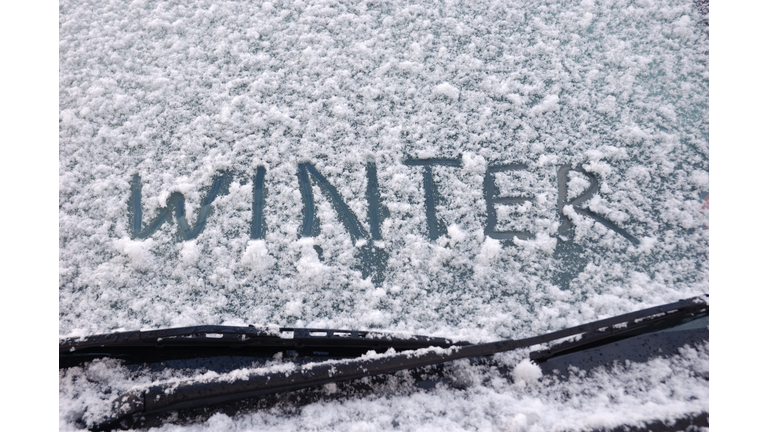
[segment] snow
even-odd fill
[[[242,259],[241,263],[249,268],[257,270],[259,272],[265,271],[275,263],[275,259],[270,255],[264,240],[249,240],[249,241]]]
[[[436,95],[440,95],[444,96],[453,100],[458,100],[460,91],[454,86],[446,82],[447,83],[442,83],[436,86],[433,92]]]
[[[137,0],[129,4],[110,1],[61,2],[59,18],[59,334],[66,336],[201,324],[250,323],[254,325],[367,329],[483,341],[532,335],[709,292],[708,233],[698,194],[708,191],[708,29],[694,3],[681,0],[550,2],[521,1],[342,3],[331,1],[236,2]],[[551,429],[561,424],[590,425],[677,415],[707,406],[707,384],[686,375],[674,359],[651,365],[622,366],[601,376],[607,385],[635,389],[615,403],[587,391],[589,379],[544,385],[545,377],[519,391],[483,367],[468,368],[479,377],[466,395],[455,390],[405,391],[310,405],[297,414],[256,413],[240,419],[218,417],[184,429],[216,430],[221,427],[295,429],[315,420],[318,430],[371,427],[416,429],[427,424],[443,429]],[[92,391],[122,392],[132,380],[147,384],[170,376],[135,377],[113,364],[116,382],[81,379],[90,369],[60,373],[60,428],[75,429],[74,419],[99,398]],[[131,181],[135,174],[141,177],[143,228],[152,222],[175,193],[183,195],[189,226],[208,213],[204,229],[194,239],[180,240],[175,215],[147,239],[132,238]],[[315,222],[310,237],[301,237],[307,212],[299,178],[301,163],[310,163],[333,187],[364,234],[355,239],[327,188],[310,176]],[[494,179],[493,197],[530,200],[494,204],[498,231],[525,231],[529,239],[495,239],[487,235],[486,177]],[[564,165],[581,166],[599,181],[598,191],[583,204],[570,205],[591,183],[582,173],[570,171],[562,217],[557,172]],[[638,373],[672,371],[659,393],[644,393],[623,374],[629,369]],[[263,166],[263,236],[251,238],[258,168]],[[578,208],[600,214],[641,241],[637,246]],[[205,201],[222,172],[232,179],[207,207]],[[555,391],[569,388],[587,392],[577,402],[558,399]],[[428,200],[433,199],[438,240],[429,239]],[[377,201],[380,239],[373,239],[372,206]],[[491,172],[494,166],[523,165],[521,170]],[[563,216],[573,221],[573,230],[559,233]],[[376,175],[378,197],[370,197],[372,168]],[[425,187],[428,168],[432,178],[432,199]],[[406,165],[407,158],[433,165]]]
[[[142,241],[133,241],[127,236],[113,242],[115,248],[129,259],[130,265],[137,270],[148,270],[152,264],[152,259],[151,248],[155,243],[153,239],[149,239]]]
[[[543,376],[543,374],[539,366],[534,363],[530,360],[527,359],[520,362],[513,370],[513,376],[517,384],[524,387],[529,384],[534,386],[538,380]]]
[[[183,242],[182,248],[180,252],[180,261],[187,265],[194,265],[198,260],[200,256],[200,253],[195,241],[193,240]]]
[[[531,115],[538,115],[549,111],[553,111],[557,108],[559,101],[558,95],[547,95],[541,103],[535,106],[531,110]]]

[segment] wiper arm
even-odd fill
[[[469,342],[417,335],[408,337],[372,331],[303,328],[282,328],[276,329],[229,326],[193,326],[159,330],[122,332],[89,336],[81,338],[69,338],[60,340],[59,368],[71,367],[97,358],[106,357],[118,358],[129,363],[142,363],[164,360],[222,356],[271,356],[282,351],[294,351],[298,354],[335,357],[359,356],[371,350],[383,352],[391,348],[397,351],[411,350],[429,347],[444,347],[469,345]]]
[[[647,318],[631,319],[620,325],[613,325],[582,333],[578,339],[566,341],[550,347],[544,350],[530,352],[530,359],[540,364],[548,359],[608,344],[617,341],[642,334],[645,334],[684,324],[685,323],[708,315],[708,306],[693,313],[687,307],[669,311],[657,317],[653,315]]]
[[[465,358],[487,356],[506,351],[552,342],[566,337],[586,334],[594,344],[597,340],[589,332],[606,332],[612,327],[618,331],[613,336],[624,333],[626,338],[630,336],[629,331],[623,332],[624,327],[638,332],[641,326],[648,328],[664,328],[686,319],[708,313],[708,296],[705,295],[585,324],[549,333],[544,335],[516,340],[504,340],[490,343],[442,348],[429,348],[397,354],[327,362],[295,368],[291,371],[262,374],[254,374],[243,377],[155,385],[147,388],[132,390],[117,398],[113,403],[113,418],[95,426],[95,430],[106,430],[129,424],[137,419],[173,410],[185,409],[311,387],[439,364]]]

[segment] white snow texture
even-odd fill
[[[708,28],[694,2],[681,0],[533,1],[250,1],[60,1],[59,282],[60,336],[207,324],[375,329],[483,341],[530,336],[708,292],[708,232],[699,194],[708,191]],[[400,378],[395,389],[379,387],[369,396],[312,404],[292,412],[255,412],[234,419],[218,414],[204,423],[182,427],[167,424],[161,430],[539,430],[584,429],[667,418],[708,409],[707,347],[698,347],[675,359],[624,365],[556,382],[509,353],[515,384],[492,369],[458,362],[455,367],[474,377],[467,388],[416,389]],[[134,377],[120,364],[105,361],[59,373],[61,429],[78,429],[75,419],[130,387],[174,376]],[[140,176],[144,229],[178,192],[184,197],[186,221],[193,227],[218,174],[227,171],[233,182],[214,199],[204,228],[194,240],[180,240],[175,216],[145,240],[132,235],[132,176]],[[305,209],[299,179],[302,163],[309,163],[334,187],[361,227],[362,237],[354,238],[326,189],[310,174],[316,221],[311,237],[303,236]],[[562,218],[558,211],[558,169],[569,163],[596,177],[599,189],[579,207],[603,216],[638,240],[639,245],[568,204],[591,187],[588,177],[571,170]],[[493,197],[528,197],[526,203],[495,203],[496,231],[530,232],[530,239],[498,240],[486,235],[488,210],[484,186],[488,175],[494,183]],[[430,240],[424,186],[427,167],[405,163],[433,158],[456,160],[458,165],[431,165],[439,238]],[[369,210],[367,169],[375,163],[381,204],[380,239],[374,239]],[[265,167],[262,236],[251,238],[257,168]],[[366,270],[363,256],[371,250],[384,254],[380,279]],[[558,232],[564,217],[572,221],[572,231]],[[489,170],[520,163],[523,169]]]

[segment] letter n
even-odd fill
[[[348,231],[353,242],[366,237],[365,231],[349,208],[344,202],[335,187],[329,183],[325,177],[321,175],[311,163],[300,163],[298,166],[298,172],[299,182],[304,209],[304,222],[300,234],[303,237],[314,237],[313,228],[315,224],[315,213],[314,198],[312,188],[310,181],[310,175],[314,178],[316,183],[326,194],[330,199],[337,213],[339,219]]]

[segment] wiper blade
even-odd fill
[[[683,308],[670,310],[659,316],[642,317],[637,319],[630,319],[619,325],[611,325],[581,334],[578,339],[565,341],[543,350],[530,352],[530,359],[538,363],[542,363],[552,358],[604,345],[631,337],[658,331],[701,318],[708,315],[708,306],[692,313],[690,308]]]
[[[271,356],[279,352],[294,352],[300,355],[339,357],[359,356],[369,351],[383,352],[393,348],[397,351],[411,350],[429,347],[444,347],[469,345],[469,342],[420,335],[408,336],[371,331],[303,328],[266,328],[208,325],[145,331],[132,331],[95,335],[79,338],[60,339],[59,368],[71,367],[101,357],[119,358],[127,363],[142,363],[166,360],[173,360],[220,356]]]
[[[441,348],[436,347],[383,356],[368,356],[354,359],[333,361],[296,367],[289,371],[223,378],[205,381],[197,380],[154,385],[147,388],[132,390],[118,397],[113,403],[113,417],[95,426],[94,430],[107,430],[132,424],[140,419],[170,411],[185,409],[290,391],[423,367],[432,366],[459,359],[485,356],[551,342],[571,336],[584,335],[593,343],[598,342],[592,332],[610,334],[608,329],[613,328],[617,331],[611,335],[618,338],[622,332],[626,338],[631,336],[631,331],[640,331],[641,327],[648,329],[658,329],[674,325],[682,320],[697,317],[708,313],[708,296],[705,295],[585,324],[553,332],[544,335],[515,340],[505,340],[489,343]],[[625,327],[632,330],[624,332]]]

